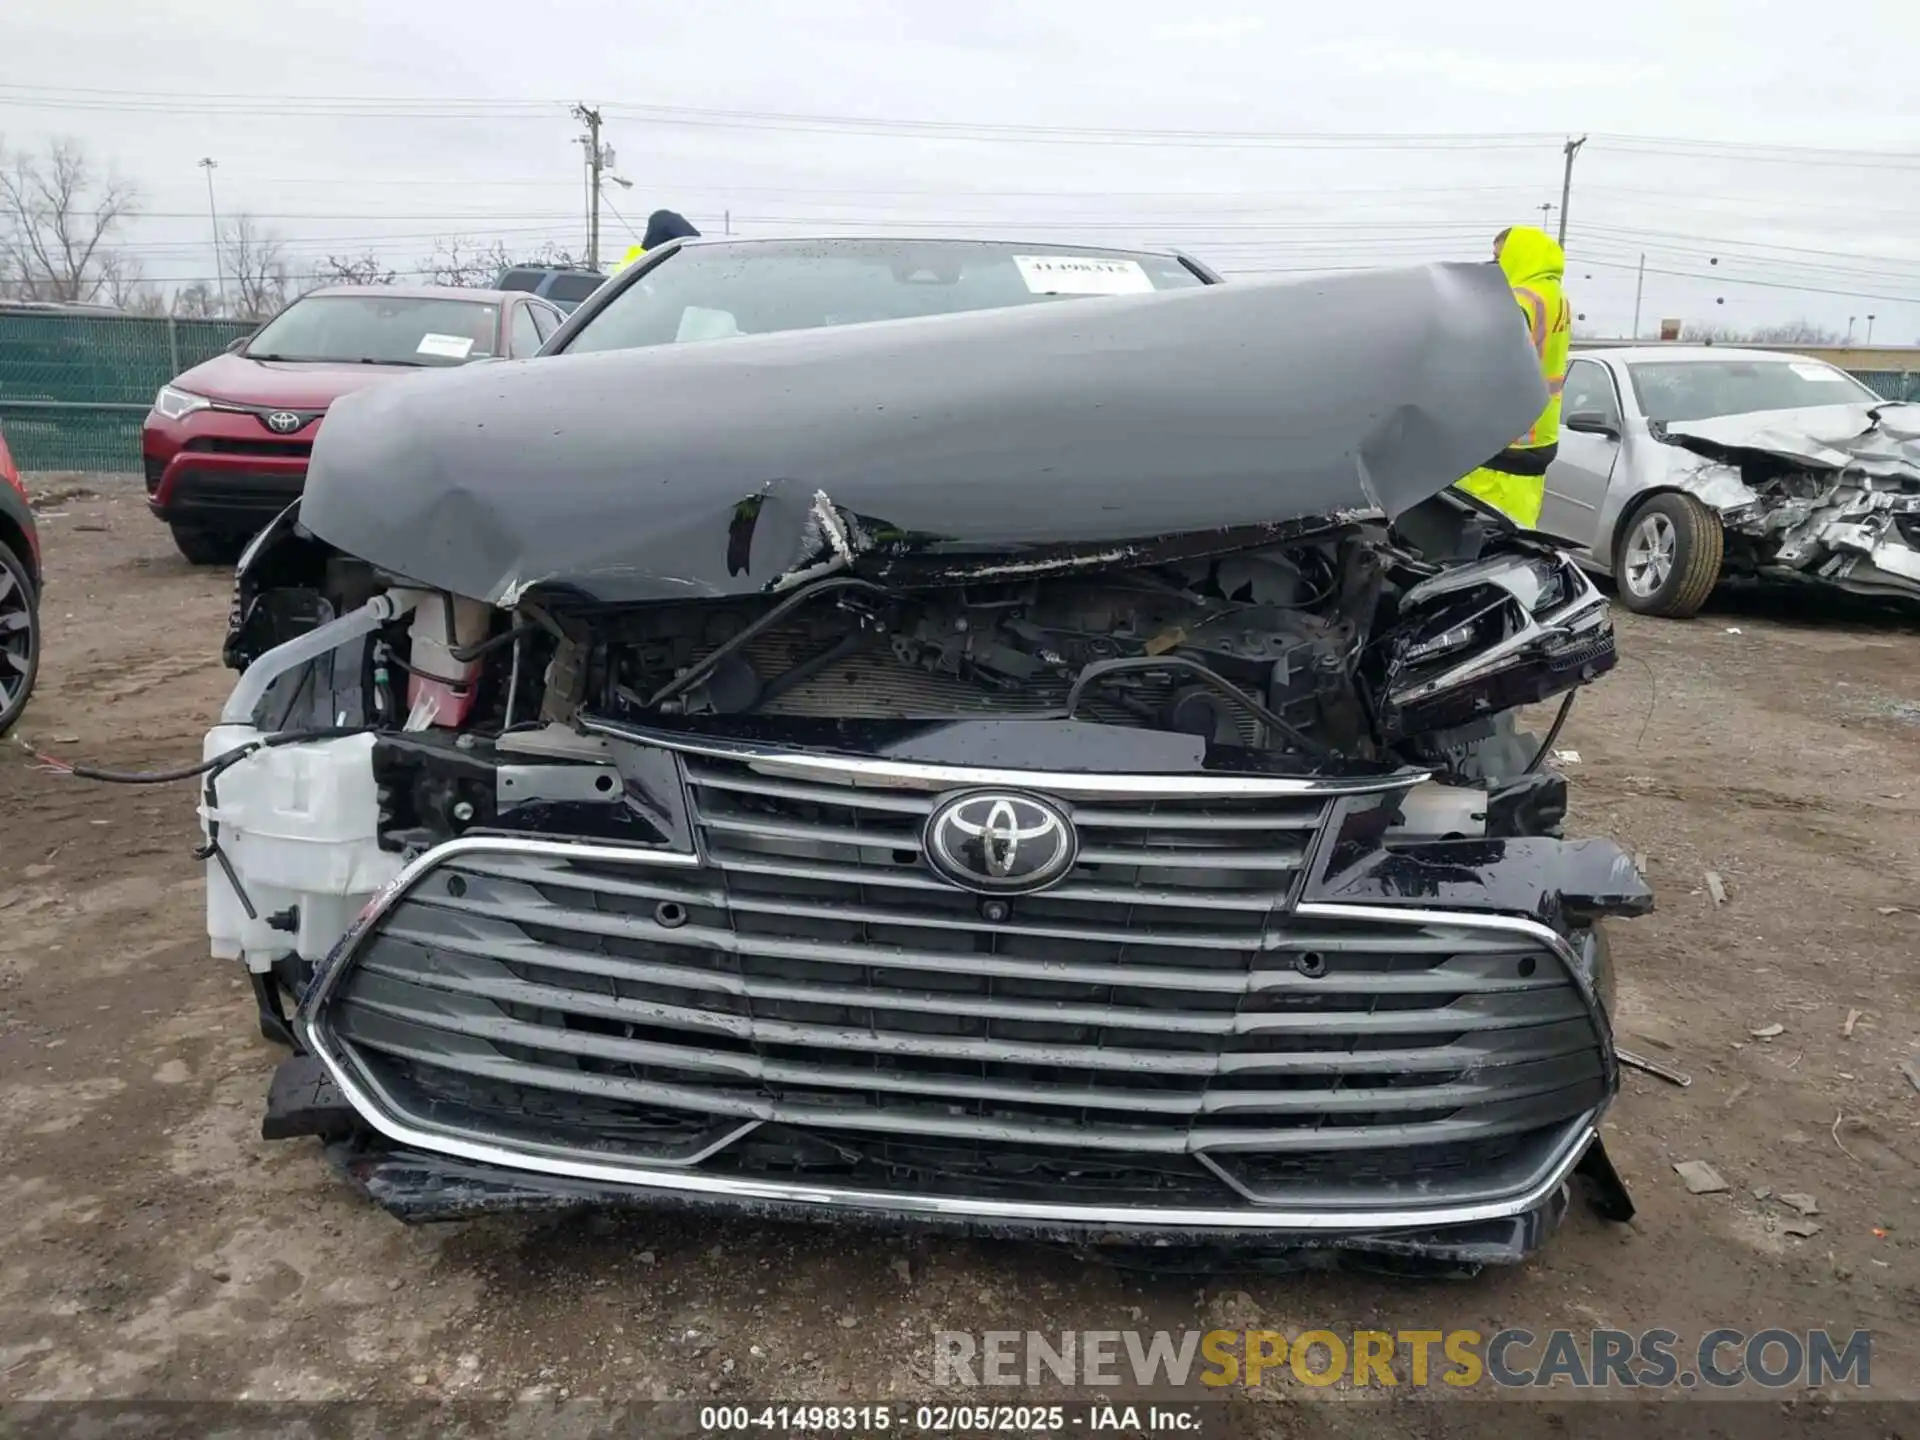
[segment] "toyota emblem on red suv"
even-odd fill
[[[287,411],[276,411],[265,416],[265,423],[270,429],[279,434],[290,434],[300,429],[303,423],[303,417],[296,413]]]

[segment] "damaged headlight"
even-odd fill
[[[1416,664],[1430,658],[1460,649],[1474,642],[1476,631],[1472,623],[1455,626],[1429,638],[1413,642],[1406,647],[1400,657],[1404,664]]]

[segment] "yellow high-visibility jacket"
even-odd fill
[[[1548,390],[1547,404],[1528,431],[1458,483],[1459,487],[1498,509],[1524,527],[1536,527],[1542,507],[1545,469],[1557,453],[1564,386],[1571,338],[1571,310],[1562,290],[1565,262],[1561,245],[1538,227],[1516,226],[1509,231],[1498,258],[1526,321]]]
[[[1571,310],[1563,292],[1565,260],[1561,246],[1548,233],[1535,227],[1516,226],[1508,234],[1498,260],[1526,317],[1549,393],[1547,405],[1528,432],[1514,441],[1509,450],[1546,449],[1557,445],[1560,426],[1562,393],[1566,376],[1571,336]]]
[[[617,274],[637,260],[646,252],[643,245],[636,244],[629,247],[619,260],[607,268],[609,276]]]

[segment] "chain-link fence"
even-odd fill
[[[1860,380],[1886,399],[1901,401],[1920,401],[1920,367],[1912,370],[1863,370],[1851,372]]]
[[[137,471],[141,468],[140,427],[157,389],[179,373],[215,355],[257,327],[254,322],[85,314],[0,305],[0,427],[21,470]]]

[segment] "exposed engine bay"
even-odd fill
[[[1607,1215],[1632,1213],[1596,1130],[1618,1085],[1605,917],[1644,914],[1653,898],[1629,858],[1607,842],[1563,838],[1566,779],[1543,762],[1576,691],[1615,664],[1609,606],[1573,561],[1445,486],[1543,404],[1544,390],[1504,284],[1472,267],[1437,267],[1356,286],[1101,308],[724,341],[687,359],[619,355],[371,393],[329,418],[308,491],[241,559],[225,657],[242,675],[208,740],[203,806],[211,947],[252,974],[264,1030],[292,1047],[268,1097],[268,1136],[319,1135],[352,1182],[405,1219],[585,1203],[678,1203],[808,1216],[853,1215],[1058,1239],[1257,1246],[1301,1265],[1352,1252],[1464,1271],[1523,1258],[1557,1224],[1577,1170]],[[821,451],[805,466],[771,446],[730,466],[785,468],[748,486],[715,460],[727,437],[684,435],[703,477],[645,450],[665,499],[639,504],[607,447],[546,492],[524,489],[526,451],[448,483],[413,532],[377,521],[375,459],[445,458],[517,406],[630,385],[637,366],[661,389],[696,378]],[[1249,420],[1206,453],[1216,469],[1175,493],[1190,451],[1122,443],[1147,427],[1271,416],[1272,397],[1220,361],[1304,313],[1365,313],[1386,295],[1394,327],[1456,337],[1448,365],[1401,344],[1405,404],[1354,404],[1276,455]],[[793,419],[791,390],[849,377],[942,412],[944,446],[917,432],[925,473],[869,467],[893,422],[839,406]],[[1072,365],[1021,378],[941,362],[1009,352],[1008,337],[1107,366],[1098,390]],[[999,509],[965,505],[939,473],[959,455],[990,478]],[[1217,370],[1215,392],[1177,403],[1161,393],[1183,357]],[[1131,468],[1123,482],[1062,474],[1062,455]],[[1523,736],[1515,711],[1559,699],[1551,729]],[[1092,436],[1084,453],[1058,439],[1072,416]],[[640,428],[685,423],[664,398]],[[853,464],[841,491],[810,472]],[[956,403],[954,374],[985,377]]]
[[[1496,531],[1463,500],[1437,499],[1405,518],[1398,535],[1383,524],[1346,523],[1288,544],[1158,562],[1144,546],[1137,565],[1092,565],[1075,574],[892,588],[850,576],[823,578],[780,597],[633,606],[531,604],[509,617],[454,597],[420,595],[412,610],[367,633],[353,674],[335,651],[275,678],[258,715],[280,729],[344,724],[502,732],[595,718],[647,725],[786,717],[849,722],[986,718],[1076,719],[1175,732],[1214,744],[1280,752],[1316,766],[1343,761],[1423,764],[1448,777],[1504,712],[1566,693],[1608,671],[1615,661],[1607,603],[1578,568],[1548,546]],[[242,670],[271,648],[402,582],[293,536],[289,517],[240,574],[226,658]],[[1436,565],[1404,533],[1423,530],[1480,553],[1470,564]]]

